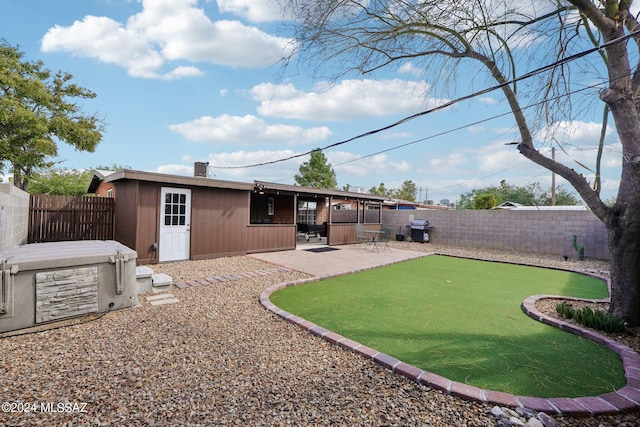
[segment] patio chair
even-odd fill
[[[357,243],[360,244],[369,244],[371,243],[370,236],[368,236],[365,232],[365,226],[362,224],[358,223],[357,225],[356,223],[356,235]]]
[[[380,230],[380,233],[378,237],[378,238],[374,243],[375,248],[379,251],[379,247],[382,246],[387,250],[391,251],[391,250],[388,245],[388,244],[390,240],[391,232],[390,228],[386,227],[385,227]]]

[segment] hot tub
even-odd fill
[[[30,327],[49,322],[94,313],[134,306],[138,304],[136,277],[136,252],[116,241],[73,241],[30,244],[0,251],[0,332],[8,331]]]

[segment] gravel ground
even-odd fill
[[[110,313],[94,321],[26,335],[0,338],[0,389],[3,402],[15,403],[15,412],[0,412],[0,425],[355,425],[444,426],[493,426],[495,422],[490,414],[491,406],[468,402],[411,382],[366,359],[309,334],[268,312],[258,302],[259,293],[269,285],[302,277],[302,273],[285,272],[199,287],[172,290],[180,303],[153,307],[141,296],[142,307]],[[274,266],[246,257],[230,257],[204,261],[193,261],[153,266],[154,271],[169,274],[177,281],[268,269]],[[460,248],[392,242],[394,247],[558,267],[577,266],[598,271],[606,270],[606,264],[594,261],[576,262],[493,251],[470,253]],[[555,418],[559,426],[636,426],[640,421],[637,414],[581,419]],[[55,407],[62,412],[41,412]],[[25,411],[24,403],[35,404]]]

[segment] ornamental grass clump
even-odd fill
[[[594,310],[587,306],[583,307],[582,309],[576,310],[569,304],[565,302],[562,302],[556,305],[556,312],[561,318],[571,319],[584,326],[604,332],[622,332],[626,330],[626,325],[623,321],[601,310]]]

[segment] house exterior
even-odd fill
[[[298,224],[326,224],[327,245],[337,245],[356,242],[355,223],[365,223],[370,229],[379,229],[381,225],[381,207],[384,197],[367,194],[304,187],[256,181],[252,183],[228,181],[198,177],[189,177],[129,170],[115,172],[95,171],[88,189],[89,194],[109,190],[115,199],[115,239],[138,252],[138,264],[149,264],[171,261],[204,259],[261,252],[296,249]],[[357,209],[340,211],[330,208],[336,201],[347,201]]]
[[[92,192],[98,197],[106,197],[115,198],[115,187],[114,183],[106,181],[105,177],[113,173],[113,171],[101,170],[94,170],[92,180],[90,184],[91,189],[95,181],[95,187]]]

